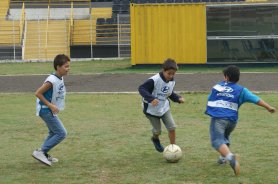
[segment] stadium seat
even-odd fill
[[[113,4],[112,8],[112,12],[115,13],[120,13],[121,9],[121,5],[117,4]]]
[[[235,58],[233,59],[238,60],[238,56],[239,50],[236,48],[230,48],[229,44],[227,40],[223,40],[222,42],[223,48],[224,53],[225,53],[232,56],[232,58]]]
[[[128,13],[129,13],[130,9],[129,4],[127,5],[122,5],[121,8],[121,13],[125,13],[123,14]]]
[[[245,52],[249,53],[252,57],[254,57],[255,60],[258,61],[258,58],[257,53],[261,52],[263,50],[260,48],[254,48],[251,41],[249,40],[241,40],[242,45]]]
[[[121,3],[121,0],[113,0],[113,4],[118,5]]]
[[[166,3],[174,3],[174,0],[166,0]]]
[[[138,4],[142,4],[146,3],[146,0],[132,0],[132,3]]]
[[[128,0],[121,0],[121,4],[124,5],[129,5],[130,3],[130,1]]]
[[[146,0],[146,3],[156,3],[158,1],[154,0]]]
[[[117,36],[117,20],[113,18],[108,18],[107,17],[106,22],[107,26],[106,24],[105,29],[107,29],[106,32],[110,34],[107,34],[108,38],[109,37]]]
[[[105,22],[108,24],[116,24],[116,20],[113,18],[107,18]]]
[[[183,3],[185,1],[183,0],[175,0],[175,3]]]
[[[275,55],[276,49],[274,48],[274,42],[273,45],[273,46],[269,46],[270,44],[272,45],[271,42],[274,40],[267,41],[269,40],[259,40],[259,44],[262,49],[267,55],[271,57],[275,60],[277,60],[277,56]],[[271,43],[269,44],[267,44],[267,43]]]

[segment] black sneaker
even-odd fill
[[[230,165],[233,170],[235,175],[238,176],[240,173],[240,167],[238,159],[238,156],[237,155],[233,155],[231,162],[230,160]]]
[[[154,145],[156,150],[159,152],[163,152],[164,151],[164,147],[161,145],[160,140],[153,137],[151,139]]]

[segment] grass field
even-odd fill
[[[160,70],[160,65],[145,67],[131,67],[130,60],[101,60],[99,61],[84,61],[80,62],[74,61],[71,64],[71,70],[70,74],[84,74],[105,73],[155,73]],[[52,63],[48,62],[28,62],[24,63],[0,63],[0,75],[31,74],[48,74],[53,71]],[[180,65],[178,73],[192,73],[192,72],[196,73],[221,72],[224,66],[207,66],[195,65],[197,66],[192,65],[188,66],[189,65]],[[261,66],[257,66],[251,63],[250,66],[241,66],[241,72],[278,72],[278,65],[274,66],[270,65]]]
[[[35,116],[35,98],[33,94],[0,94],[0,121],[1,131],[0,138],[1,142],[0,147],[1,152],[0,167],[0,183],[7,184],[22,183],[83,183],[101,184],[130,183],[141,184],[151,183],[188,184],[213,183],[220,184],[251,183],[273,184],[277,183],[278,163],[277,159],[278,145],[277,139],[278,131],[278,113],[270,114],[262,108],[251,104],[246,104],[241,107],[239,125],[232,135],[232,150],[241,156],[241,176],[235,177],[229,165],[221,166],[216,165],[217,153],[210,147],[208,130],[209,118],[203,114],[205,107],[207,94],[183,94],[186,104],[172,104],[172,112],[177,125],[177,144],[183,149],[183,158],[179,163],[171,164],[164,161],[161,154],[155,151],[150,140],[150,124],[141,112],[141,104],[139,95],[120,94],[116,95],[94,94],[68,94],[66,104],[66,110],[59,115],[68,131],[67,139],[51,151],[51,154],[60,159],[60,162],[51,167],[44,166],[30,156],[35,148],[39,147],[47,133],[47,130],[41,119]],[[263,93],[261,97],[274,106],[278,107],[278,93],[268,94]],[[165,145],[169,144],[165,128],[160,140]]]

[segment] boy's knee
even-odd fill
[[[64,130],[60,132],[59,133],[58,135],[62,141],[64,139],[67,137],[67,132],[68,131]]]
[[[161,131],[156,131],[158,132],[153,132],[153,135],[156,136],[160,136],[161,135]]]
[[[174,132],[176,128],[177,127],[170,127],[169,129],[168,127],[168,132]]]
[[[211,146],[216,150],[218,150],[222,144],[221,141],[217,140],[215,140],[211,142]]]

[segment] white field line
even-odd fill
[[[133,74],[140,75],[152,75],[157,73],[159,72],[154,72],[156,73],[91,73],[73,74],[69,74],[69,76],[74,76],[95,75],[104,75],[102,74],[109,75],[129,75]],[[19,76],[45,76],[50,74],[50,73],[48,74],[22,74],[4,75],[0,75],[0,77],[4,77]],[[203,73],[197,72],[194,72],[190,73],[176,73],[176,75],[187,75],[200,74],[198,75],[207,74],[220,74],[223,72],[207,72]],[[278,72],[239,72],[242,74],[265,74],[278,73]]]
[[[124,92],[67,92],[67,94],[104,94],[102,95],[109,94],[122,94],[135,95],[139,95],[139,93],[135,91],[133,93],[132,91],[126,92],[122,91]],[[204,93],[208,93],[211,91],[174,91],[178,94],[187,94]],[[12,92],[7,93],[3,92],[0,92],[0,95],[17,95],[34,94],[31,92],[18,92],[10,93]],[[264,93],[271,94],[278,94],[278,91],[252,91],[253,93],[258,94],[266,94]]]

